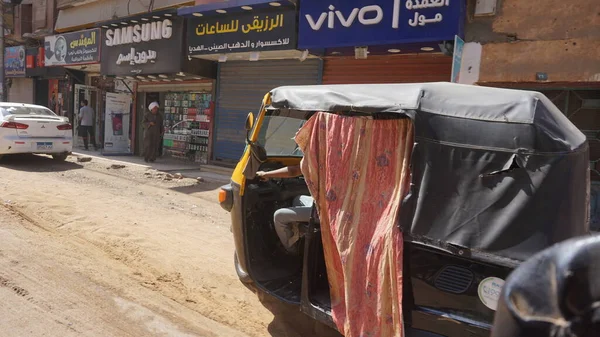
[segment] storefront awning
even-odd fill
[[[212,3],[180,8],[178,11],[178,16],[198,16],[196,17],[215,15],[227,13],[237,13],[272,7],[283,7],[296,6],[296,0],[231,0],[229,1]]]

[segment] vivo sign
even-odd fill
[[[346,18],[343,12],[335,9],[337,8],[333,5],[329,5],[329,12],[322,12],[316,21],[310,14],[305,14],[305,17],[311,28],[316,31],[320,30],[326,20],[327,22],[327,28],[334,29],[336,24],[336,20],[344,27],[348,28],[352,26],[358,17],[358,22],[363,25],[373,25],[381,23],[384,15],[383,10],[379,5],[371,5],[360,8],[353,8]],[[400,0],[394,0],[394,22],[392,23],[393,27],[398,28],[398,17]]]
[[[299,49],[315,49],[350,46],[379,45],[452,40],[455,35],[462,35],[465,7],[465,0],[330,0],[325,2],[317,0],[302,0],[299,30]]]

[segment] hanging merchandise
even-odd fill
[[[166,131],[163,140],[163,145],[165,152],[173,157],[181,158],[202,164],[207,164],[209,157],[209,141],[212,117],[212,94],[200,92],[181,92],[179,93],[166,93],[163,110],[165,122],[165,127]]]

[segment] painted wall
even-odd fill
[[[61,32],[78,30],[93,27],[96,22],[107,21],[117,18],[134,15],[149,11],[150,9],[157,10],[163,9],[175,6],[192,5],[194,0],[155,0],[151,9],[150,5],[150,1],[105,0],[92,1],[74,0],[64,1],[59,1],[59,10],[55,26],[56,31]]]
[[[466,30],[466,41],[476,41],[482,43],[483,47],[480,82],[535,82],[535,72],[544,72],[548,74],[548,80],[552,82],[600,82],[600,6],[598,0],[581,0],[575,1],[553,0],[498,0],[496,16],[484,18],[474,18],[475,0],[467,0],[470,14]]]
[[[27,78],[12,78],[12,83],[8,91],[8,102],[34,104],[34,86],[33,79]]]

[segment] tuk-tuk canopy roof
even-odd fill
[[[539,92],[464,85],[445,82],[437,83],[323,85],[305,86],[285,86],[276,88],[271,91],[271,107],[277,109],[290,109],[304,111],[343,112],[354,112],[366,114],[389,113],[398,113],[414,119],[418,111],[433,115],[466,119],[485,124],[494,123],[536,125],[552,140],[561,143],[559,147],[561,151],[577,149],[586,141],[585,137],[560,111],[549,99]],[[418,130],[420,122],[415,126]]]
[[[355,111],[358,115],[397,114],[413,119],[414,128],[414,146],[411,156],[411,188],[402,204],[399,223],[407,238],[452,252],[458,247],[462,257],[482,253],[496,261],[505,259],[521,261],[557,242],[587,233],[589,229],[589,160],[587,139],[549,99],[537,92],[503,89],[446,83],[417,84],[324,85],[282,87],[272,90],[271,108],[348,114]]]

